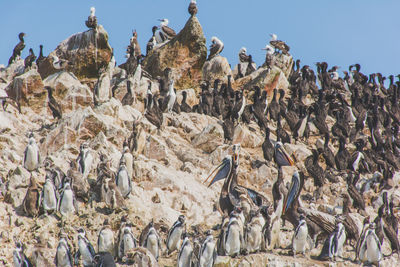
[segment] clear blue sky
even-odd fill
[[[198,0],[199,18],[209,45],[211,37],[215,35],[226,44],[222,55],[227,57],[232,66],[237,63],[237,52],[244,45],[258,65],[264,61],[265,53],[261,49],[269,40],[269,33],[276,33],[279,39],[286,41],[290,46],[292,55],[302,60],[302,64],[314,65],[316,61],[327,61],[330,66],[339,65],[343,71],[351,64],[360,63],[364,73],[380,72],[386,75],[400,73],[400,0],[304,0],[285,1],[251,0],[247,1],[233,0]],[[125,50],[133,28],[138,31],[140,43],[144,54],[146,44],[151,35],[151,28],[159,23],[158,18],[169,18],[170,26],[178,32],[188,19],[187,7],[190,0],[114,0],[98,0],[94,1],[78,0],[59,1],[51,0],[24,0],[12,1],[0,0],[0,16],[2,23],[0,30],[0,63],[6,65],[14,47],[18,42],[17,34],[22,31],[26,33],[26,47],[22,55],[26,56],[31,46],[38,55],[39,44],[43,44],[45,55],[55,49],[58,44],[72,34],[86,30],[85,22],[91,6],[95,6],[98,21],[109,33],[110,43],[114,50],[118,65],[124,61]]]

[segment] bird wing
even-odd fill
[[[171,37],[172,37],[176,36],[176,32],[171,28],[167,26],[162,26],[161,28],[164,33]]]
[[[217,54],[217,53],[219,49],[218,45],[214,43],[214,45],[213,43],[210,47],[210,52],[209,59],[216,54]]]

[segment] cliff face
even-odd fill
[[[206,42],[201,25],[196,17],[191,17],[187,22],[183,29],[171,40],[165,44],[153,50],[146,58],[143,63],[143,68],[154,77],[158,76],[162,76],[163,70],[168,67],[174,69],[174,73],[173,74],[176,80],[175,85],[176,89],[182,89],[198,87],[199,82],[202,78],[202,68],[207,56],[207,51]]]

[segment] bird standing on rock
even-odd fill
[[[212,45],[211,43],[210,48],[210,53],[207,59],[208,60],[212,59],[213,57],[217,56],[223,51],[224,47],[224,45],[222,41],[216,37],[215,36],[211,38]]]
[[[36,57],[32,48],[30,48],[29,51],[29,55],[25,58],[24,62],[25,70],[29,70],[32,66],[32,63],[35,61]]]
[[[48,103],[49,107],[52,112],[53,118],[61,119],[62,117],[62,110],[60,105],[56,100],[53,95],[54,90],[53,88],[49,86],[45,86],[46,91],[47,89],[48,95]]]
[[[24,166],[27,170],[31,172],[38,169],[40,162],[40,155],[39,148],[34,138],[33,133],[30,133],[29,138],[28,144],[24,152]]]
[[[189,13],[192,17],[196,15],[198,11],[196,0],[191,0],[190,5],[189,3],[188,11]]]
[[[19,33],[18,37],[20,41],[14,48],[13,53],[8,62],[8,65],[10,65],[16,60],[20,58],[21,54],[22,51],[25,47],[24,37],[26,34],[22,32],[20,33]]]
[[[155,38],[156,38],[157,44],[161,44],[171,39],[176,36],[176,34],[174,30],[172,28],[168,27],[169,21],[170,20],[163,18],[165,19],[159,19],[160,23],[159,29],[160,30],[156,31]]]
[[[97,17],[95,15],[95,7],[91,7],[90,10],[90,15],[89,15],[87,20],[85,21],[85,25],[90,29],[95,29],[97,26]]]
[[[182,241],[181,238],[183,233],[185,229],[185,217],[184,215],[180,215],[177,220],[171,228],[168,233],[167,240],[166,239],[167,250],[167,254],[169,254],[175,250],[179,249]]]

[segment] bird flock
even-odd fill
[[[265,138],[261,147],[263,158],[252,162],[252,167],[258,168],[264,164],[277,169],[278,176],[271,189],[273,200],[269,200],[260,193],[240,185],[237,176],[240,166],[239,157],[241,148],[240,144],[233,144],[233,150],[211,174],[210,186],[220,180],[224,180],[218,205],[222,215],[221,224],[202,233],[197,230],[187,231],[185,215],[180,215],[166,233],[165,243],[160,236],[161,226],[150,221],[138,238],[134,236],[131,222],[125,217],[121,219],[119,231],[115,235],[107,218],[98,234],[96,253],[83,228],[77,229],[77,244],[74,252],[71,247],[66,233],[61,230],[54,263],[58,266],[73,266],[79,262],[86,266],[115,266],[114,260],[129,264],[138,259],[156,263],[162,255],[168,256],[176,250],[177,266],[213,266],[218,255],[235,257],[252,253],[271,251],[282,247],[281,232],[282,226],[287,220],[294,228],[290,249],[294,257],[305,253],[321,244],[319,260],[349,260],[378,265],[384,256],[381,248],[386,241],[391,249],[391,254],[400,252],[398,233],[398,219],[395,214],[395,199],[390,193],[396,186],[393,178],[400,166],[400,140],[399,136],[400,114],[399,100],[400,90],[400,75],[385,77],[379,73],[364,75],[359,64],[350,65],[341,78],[338,65],[329,69],[326,62],[316,62],[316,72],[308,65],[301,66],[300,60],[296,60],[288,78],[288,91],[276,87],[272,92],[272,99],[268,102],[268,92],[258,86],[246,90],[233,88],[232,82],[252,73],[258,69],[244,47],[239,52],[238,75],[226,77],[226,82],[216,79],[211,86],[208,81],[201,82],[197,105],[191,106],[187,103],[187,91],[182,92],[182,102],[178,104],[172,69],[166,67],[163,77],[149,79],[144,112],[146,119],[162,131],[163,113],[173,114],[194,112],[217,118],[223,127],[225,143],[232,144],[235,130],[238,125],[257,124]],[[30,134],[24,154],[23,166],[31,173],[43,167],[46,171],[45,183],[41,188],[32,175],[23,203],[24,212],[31,217],[58,216],[63,227],[69,215],[78,213],[77,198],[89,205],[94,201],[105,202],[111,214],[119,210],[126,210],[126,200],[132,192],[133,164],[134,158],[131,152],[132,143],[136,142],[138,122],[134,122],[133,133],[124,143],[117,173],[111,172],[111,161],[107,155],[101,153],[99,165],[93,166],[94,153],[87,142],[81,143],[79,156],[70,162],[70,168],[66,174],[48,158],[42,160],[33,134]],[[335,215],[305,207],[304,203],[323,203],[327,184],[346,186],[339,196],[343,201],[342,213]],[[168,27],[169,19],[161,19],[160,25],[152,28],[152,36],[146,47],[147,55],[176,36],[175,31]],[[143,59],[137,39],[137,32],[133,31],[127,51],[127,62],[122,65],[128,75],[135,75]],[[270,42],[266,46],[265,66],[269,69],[273,68],[279,55],[289,56],[289,46],[272,33]],[[33,266],[31,262],[50,262],[39,253],[40,245],[30,259],[24,254],[25,246],[17,240],[14,255],[14,266]],[[299,142],[311,147],[311,154],[302,163],[286,151],[287,147]],[[375,217],[368,216],[366,194],[372,191],[378,193],[380,204]],[[62,119],[62,109],[52,95],[54,89],[48,86],[48,104],[55,119]],[[214,36],[207,61],[221,53],[225,44]],[[41,45],[38,59],[31,50],[24,62],[25,68],[30,69],[34,60],[39,67],[44,58]],[[25,46],[23,33],[19,33],[19,42],[14,49],[9,64],[18,59]],[[131,105],[135,98],[131,82],[127,80],[127,92],[122,101],[122,105]],[[286,166],[296,166],[289,186],[284,186],[283,175]],[[92,8],[85,26],[95,30],[97,26],[96,10]],[[315,189],[313,194],[301,194],[306,179],[311,179]],[[69,63],[54,56],[52,65],[57,69],[64,69]],[[358,212],[364,219],[361,231],[356,225],[352,212]],[[187,10],[193,17],[198,12],[196,2],[192,0]],[[88,184],[87,176],[96,168],[97,178],[94,184]],[[151,91],[153,83],[157,83],[160,89],[158,95]],[[325,140],[313,145],[311,138]],[[344,257],[344,252],[353,254],[352,259]],[[334,118],[334,124],[328,123],[329,118]],[[355,248],[350,252],[346,243]],[[271,132],[277,137],[271,140]]]

